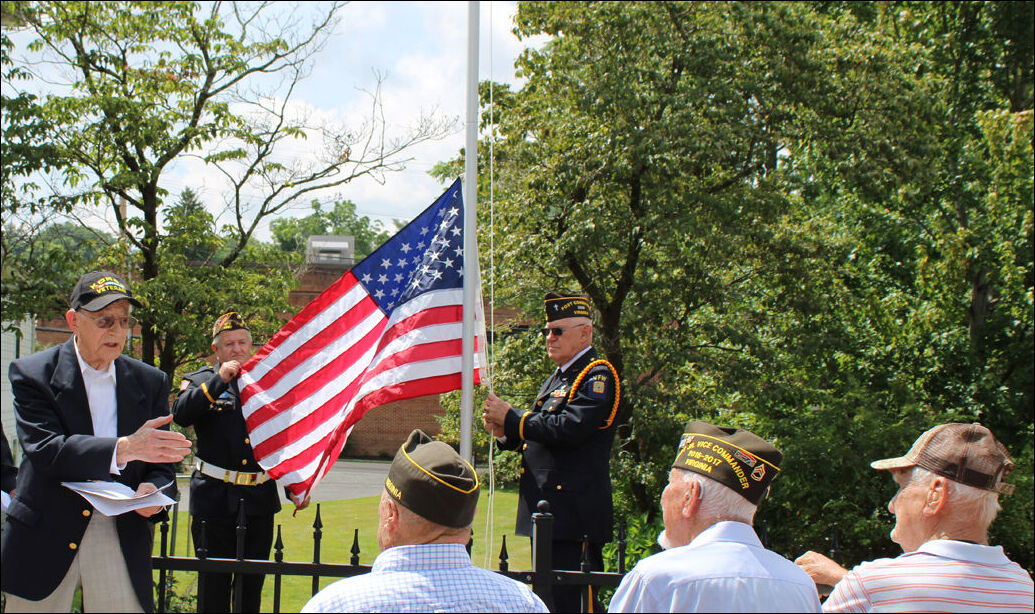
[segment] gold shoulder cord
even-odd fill
[[[588,374],[591,369],[600,365],[604,365],[611,371],[614,376],[616,388],[614,403],[609,416],[607,420],[603,426],[599,427],[599,430],[604,430],[611,426],[616,415],[621,393],[621,384],[616,370],[608,361],[600,359],[592,362],[584,368],[576,378],[571,388],[569,395],[568,402],[572,401],[575,394],[582,381]]]

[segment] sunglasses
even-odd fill
[[[124,317],[102,316],[96,317],[79,312],[79,315],[84,316],[93,321],[99,329],[111,329],[117,321],[122,328],[131,329],[137,325],[138,320],[132,316]]]
[[[551,334],[555,337],[561,337],[565,331],[585,326],[585,324],[578,324],[568,327],[543,327],[540,331],[543,337],[547,337]]]

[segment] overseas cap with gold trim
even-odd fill
[[[479,492],[479,482],[475,469],[448,444],[434,440],[421,430],[415,429],[396,453],[385,482],[385,487],[390,496],[402,505],[420,516],[437,524],[454,528],[462,528],[470,526],[474,518]]]
[[[690,421],[686,426],[673,467],[692,471],[706,476],[728,487],[756,505],[766,496],[769,486],[779,473],[782,454],[779,450],[758,436],[746,430],[729,427],[720,427],[701,421]]]
[[[566,294],[559,294],[554,292],[546,293],[545,300],[545,318],[547,322],[573,317],[591,317],[591,309],[589,301],[586,297],[578,295]]]
[[[216,319],[213,326],[212,335],[214,337],[225,331],[242,329],[249,330],[239,313],[230,308]]]

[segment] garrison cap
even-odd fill
[[[398,451],[390,467],[385,483],[385,487],[390,496],[402,505],[423,518],[440,525],[455,528],[462,528],[470,526],[474,518],[479,492],[479,482],[475,469],[448,444],[434,440],[420,429],[415,429]]]
[[[1015,486],[1002,481],[1014,469],[1014,462],[1003,444],[998,441],[989,429],[980,424],[949,423],[937,426],[923,433],[915,442],[907,454],[901,457],[878,460],[871,463],[871,467],[880,470],[902,469],[917,466],[931,472],[972,487],[1008,495],[1013,493]]]
[[[249,330],[239,313],[232,309],[229,309],[216,319],[213,326],[212,335],[214,337],[225,331],[236,330],[240,329]]]
[[[769,486],[779,473],[782,454],[779,450],[758,436],[746,430],[730,427],[720,427],[701,421],[690,421],[686,426],[673,467],[687,470],[704,475],[730,488],[757,506],[767,493]]]
[[[143,306],[133,297],[128,285],[115,273],[104,271],[95,271],[83,275],[78,281],[73,290],[71,297],[71,306],[73,310],[81,309],[91,312],[95,312],[103,309],[115,301],[125,299],[138,308]]]
[[[569,294],[559,294],[554,292],[546,293],[545,300],[545,311],[546,321],[553,321],[573,317],[591,317],[591,310],[589,300],[584,296]]]

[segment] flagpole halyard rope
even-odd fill
[[[489,0],[489,95],[490,99],[489,110],[489,132],[488,136],[489,148],[489,207],[490,211],[489,230],[489,264],[490,292],[489,329],[494,341],[495,325],[495,305],[494,284],[495,278],[494,255],[494,114],[493,83],[493,2]],[[488,479],[489,489],[486,510],[486,549],[484,567],[489,568],[494,546],[494,502],[495,490],[494,447],[495,437],[490,434],[488,454]],[[488,362],[486,372],[489,392],[494,393],[494,377],[495,373],[494,346],[486,337]]]

